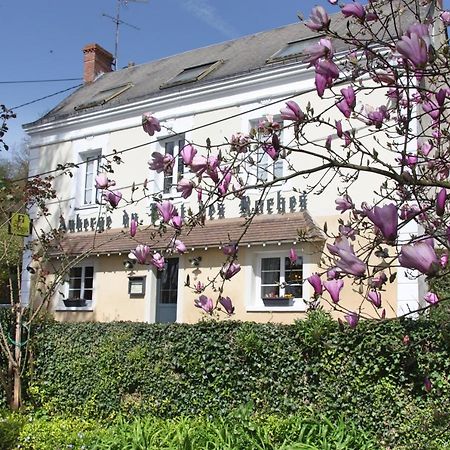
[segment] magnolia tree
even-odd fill
[[[208,142],[205,147],[190,142],[176,155],[154,152],[148,166],[157,173],[171,174],[178,156],[190,175],[178,181],[177,190],[185,200],[197,196],[198,209],[182,218],[172,202],[154,194],[161,233],[166,233],[168,245],[163,251],[153,249],[150,242],[142,242],[130,251],[139,264],[150,264],[163,271],[166,254],[186,252],[180,234],[183,229],[203,225],[208,206],[241,196],[249,189],[259,188],[263,199],[274,183],[319,174],[318,181],[309,187],[310,192],[323,192],[330,180],[338,180],[340,187],[335,209],[341,214],[339,229],[324,231],[329,239],[319,271],[308,278],[314,292],[310,304],[312,308],[325,301],[344,314],[349,326],[355,327],[361,317],[385,318],[385,289],[394,280],[398,267],[408,269],[411,276],[421,276],[428,280],[446,275],[450,237],[448,198],[450,161],[447,105],[450,94],[448,52],[446,27],[450,22],[450,12],[444,11],[439,1],[429,0],[369,1],[366,6],[355,2],[340,3],[329,0],[338,12],[330,17],[323,6],[316,6],[303,25],[318,34],[317,41],[304,50],[304,59],[315,73],[315,90],[322,101],[313,106],[289,99],[280,110],[282,124],[269,116],[247,135],[237,133],[224,142]],[[220,312],[233,313],[233,299],[226,295],[227,283],[240,269],[238,240],[222,247],[226,261],[217,276],[189,286],[198,294],[195,305],[211,315]],[[268,181],[254,183],[244,168],[258,165],[257,151],[263,151],[274,161],[285,159],[290,174],[280,178],[273,172]],[[352,200],[352,189],[366,173],[380,180],[374,198],[357,204]],[[101,173],[97,178],[97,188],[104,190],[104,197],[112,209],[121,206],[122,193],[114,189],[108,173]],[[358,309],[351,311],[340,306],[340,293],[345,285],[352,285],[362,298]],[[143,128],[151,137],[161,131],[161,125],[156,115],[150,113],[143,115]],[[423,310],[441,301],[436,293],[430,290],[423,298]],[[312,142],[311,128],[319,126],[326,131],[322,143]],[[295,138],[289,143],[279,141],[281,128],[292,128]],[[130,234],[139,241],[139,223],[131,221]],[[307,167],[294,163],[303,158],[313,162]],[[289,256],[293,265],[298,257],[293,248]],[[403,232],[413,225],[417,231],[413,234]],[[343,22],[347,25],[338,32],[335,25]],[[246,220],[248,225],[257,211],[253,211]],[[143,199],[147,191],[144,182]]]

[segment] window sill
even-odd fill
[[[85,205],[81,205],[76,207],[75,210],[78,211],[90,210],[99,209],[97,208],[101,205],[97,204],[89,204]]]
[[[282,299],[279,305],[275,304],[279,300],[271,300],[271,304],[264,304],[264,305],[260,303],[246,306],[246,312],[306,312],[308,306],[300,299]],[[292,302],[288,305],[286,305],[286,301]]]
[[[57,305],[54,310],[56,312],[93,312],[94,310],[92,306],[74,307],[67,307],[63,305]]]

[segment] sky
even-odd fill
[[[2,61],[0,73],[0,103],[12,108],[75,86],[81,83],[83,64],[82,48],[89,43],[98,43],[110,52],[114,52],[115,28],[113,21],[104,15],[116,16],[117,0],[0,0],[0,16],[2,24]],[[298,21],[297,13],[302,12],[307,16],[316,3],[327,4],[325,0],[228,0],[224,2],[215,0],[134,0],[121,7],[120,19],[138,29],[122,24],[119,29],[119,46],[118,57],[119,67],[124,67],[131,61],[138,64],[291,23]],[[16,151],[20,151],[25,135],[22,130],[22,124],[34,121],[47,112],[71,92],[70,90],[41,101],[15,109],[18,118],[9,122],[9,131],[4,140]],[[57,79],[74,79],[70,81],[58,81],[42,83],[3,83],[12,81],[56,80]]]
[[[13,108],[46,96],[52,97],[15,109],[17,119],[10,121],[5,141],[16,151],[20,151],[25,135],[22,130],[22,124],[36,120],[56,105],[72,91],[68,89],[81,83],[83,64],[82,48],[89,43],[98,43],[112,53],[114,49],[115,35],[115,26],[112,20],[104,15],[116,16],[117,0],[0,0],[0,16],[2,24],[2,61],[0,73],[0,104]],[[325,0],[130,0],[127,4],[122,3],[120,19],[133,26],[121,25],[119,38],[118,67],[125,67],[128,62],[143,63],[189,50],[221,42],[299,21],[296,14],[301,13],[306,17],[316,4],[321,4],[331,11],[338,11],[338,6],[332,6]],[[71,81],[57,81],[42,83],[4,83],[12,81],[59,80],[72,79]],[[51,94],[67,90],[55,96]]]

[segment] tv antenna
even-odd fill
[[[104,13],[101,15],[112,20],[115,25],[115,36],[114,59],[113,64],[116,71],[118,67],[118,57],[119,35],[119,28],[121,24],[126,25],[137,30],[141,30],[135,26],[120,19],[121,6],[127,6],[129,2],[138,3],[147,3],[149,0],[116,0],[116,13],[115,17]]]

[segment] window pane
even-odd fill
[[[70,278],[81,278],[82,274],[82,268],[80,267],[75,267],[70,269]]]
[[[71,278],[69,284],[69,289],[80,289],[81,287],[81,278]]]
[[[262,286],[261,289],[261,295],[263,298],[272,297],[279,297],[279,286]]]
[[[86,266],[85,269],[85,277],[89,277],[92,278],[94,273],[94,268],[91,266]]]
[[[86,278],[85,281],[84,285],[85,289],[92,289],[93,285],[93,278]]]
[[[79,299],[81,294],[81,291],[79,289],[69,290],[69,299]]]
[[[262,258],[261,263],[261,267],[262,271],[279,271],[280,269],[280,258],[276,257],[277,258]]]
[[[285,292],[286,294],[290,294],[295,298],[302,298],[302,286],[301,284],[299,285],[286,285]]]
[[[261,284],[265,285],[269,284],[274,285],[280,282],[280,272],[278,271],[269,272],[271,271],[266,271],[261,273]]]
[[[174,154],[174,141],[170,141],[165,143],[165,153],[173,156]]]
[[[274,178],[279,178],[283,176],[283,160],[280,159],[274,162]]]
[[[93,292],[92,289],[85,289],[83,294],[83,298],[86,300],[92,300],[92,296]]]

